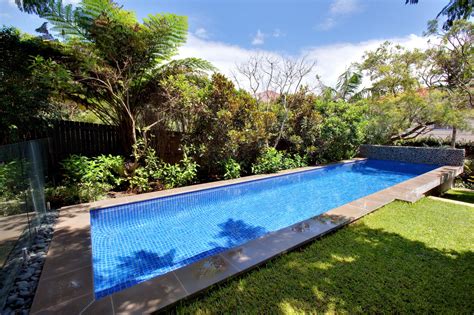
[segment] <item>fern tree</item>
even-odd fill
[[[47,9],[40,12],[40,16],[48,20],[53,26],[52,30],[64,39],[65,46],[72,58],[66,63],[74,78],[75,90],[68,96],[97,114],[103,121],[120,126],[123,133],[122,138],[127,149],[134,148],[134,156],[137,156],[136,145],[140,136],[136,129],[143,131],[143,136],[146,140],[146,131],[159,122],[144,119],[144,112],[161,106],[159,98],[155,97],[159,93],[161,80],[174,71],[194,72],[213,69],[208,62],[195,58],[171,60],[177,53],[179,47],[185,43],[188,26],[186,17],[172,14],[162,14],[150,15],[140,23],[133,12],[125,10],[111,0],[83,0],[75,7],[63,4],[61,0],[50,0]]]

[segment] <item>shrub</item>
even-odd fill
[[[297,154],[293,155],[293,157],[277,150],[274,148],[266,148],[263,152],[257,159],[256,163],[252,164],[252,172],[255,174],[259,174],[272,173],[277,172],[281,170],[299,167],[306,166],[307,164],[303,158]]]
[[[223,174],[224,179],[229,179],[240,178],[241,168],[240,164],[230,157],[229,159],[225,160],[223,164],[224,172],[224,176]]]
[[[163,187],[168,189],[169,188],[180,187],[194,182],[196,178],[198,165],[193,159],[188,156],[186,147],[184,150],[184,157],[179,163],[171,164],[160,161],[156,155],[155,150],[149,148],[145,153],[144,165],[137,168],[129,178],[130,189],[136,192],[144,192],[152,190],[156,188],[159,189]]]
[[[152,190],[150,183],[151,174],[149,168],[140,166],[134,170],[133,175],[128,178],[130,189],[131,190],[135,192],[140,193],[150,191]]]
[[[255,163],[252,166],[252,171],[254,174],[258,174],[273,173],[281,170],[282,165],[283,161],[283,154],[274,148],[266,148],[263,152],[257,159]]]
[[[55,187],[45,187],[45,198],[47,202],[50,202],[50,204],[53,209],[57,209],[64,206],[69,205],[80,203],[81,201],[78,186],[57,186]]]
[[[94,201],[100,199],[107,192],[119,186],[124,181],[124,160],[122,156],[103,155],[93,158],[77,155],[73,155],[63,161],[62,165],[65,171],[64,175],[65,179],[65,184],[70,187],[77,187],[77,195],[80,201]]]
[[[292,156],[288,156],[290,155],[285,156],[283,160],[283,168],[281,169],[289,169],[303,167],[308,165],[305,158],[301,157],[299,154],[295,154]]]
[[[14,160],[4,163],[0,163],[0,199],[9,199],[14,198],[20,193],[28,189],[28,185],[27,174],[26,170],[28,166],[27,160]]]
[[[194,182],[196,178],[198,165],[196,162],[185,153],[183,159],[178,163],[174,164],[162,163],[159,170],[154,174],[154,178],[160,180],[161,183],[167,188],[181,187]]]
[[[474,189],[474,160],[470,159],[466,159],[464,165],[464,170],[462,174],[458,177],[455,183],[455,186],[463,188]]]
[[[107,184],[113,187],[118,187],[123,180],[124,170],[124,160],[122,156],[103,155],[93,158],[77,155],[72,155],[63,161],[62,165],[65,171],[65,181],[70,184],[85,183],[96,183]]]

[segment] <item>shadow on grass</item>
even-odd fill
[[[179,304],[172,312],[183,313],[321,313],[327,312],[358,313],[472,313],[474,309],[474,252],[444,251],[428,247],[424,243],[404,238],[397,234],[371,228],[360,222],[311,244],[303,249],[283,256],[270,262],[264,267],[214,288],[200,298]]]
[[[444,198],[459,201],[474,204],[474,190],[451,189],[445,193],[440,197]]]

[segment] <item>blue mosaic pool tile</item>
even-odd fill
[[[261,236],[323,213],[331,209],[401,182],[438,167],[432,165],[412,164],[389,161],[368,160],[345,164],[334,165],[315,170],[302,172],[216,188],[181,194],[91,211],[92,250],[94,275],[94,288],[96,297],[100,298],[213,255]]]

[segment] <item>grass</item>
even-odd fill
[[[474,203],[474,192],[473,190],[461,189],[451,189],[442,195],[443,198],[445,198],[453,200],[460,201],[468,203]]]
[[[474,307],[474,208],[425,198],[414,204],[394,202],[356,222],[297,251],[281,256],[262,267],[233,280],[214,287],[203,296],[178,305],[174,311],[180,314],[244,313],[249,314],[356,313],[432,313],[473,314]]]

